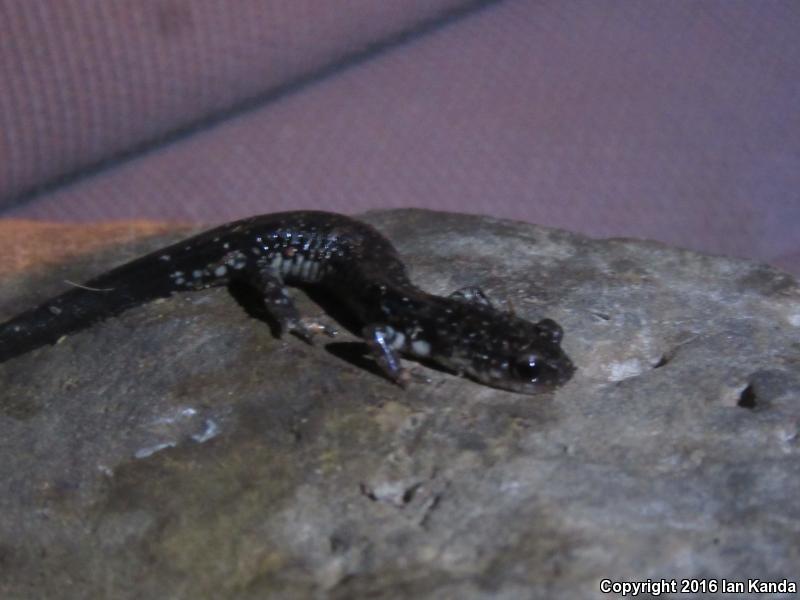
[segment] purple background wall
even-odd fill
[[[484,3],[462,1],[314,3],[243,0],[235,11],[214,0],[133,2],[91,0],[38,3],[0,2],[0,94],[0,216],[77,221],[141,217],[216,222],[254,213],[297,208],[320,208],[349,212],[388,207],[417,206],[511,217],[603,236],[646,236],[690,248],[761,259],[800,274],[800,3],[794,2],[705,1],[674,3],[619,1],[535,2],[518,0]],[[416,30],[418,34],[359,55],[373,45]],[[465,14],[441,19],[461,7]]]

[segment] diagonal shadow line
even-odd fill
[[[432,19],[369,44],[269,90],[239,101],[228,108],[199,118],[155,138],[150,139],[70,172],[56,176],[48,181],[30,187],[0,203],[0,214],[29,204],[42,195],[78,182],[131,160],[148,154],[212,128],[227,120],[299,92],[313,84],[323,81],[351,68],[367,62],[382,54],[411,43],[422,37],[440,30],[462,19],[500,3],[505,0],[473,0],[472,2],[449,9]]]

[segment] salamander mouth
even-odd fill
[[[574,364],[564,354],[554,365],[544,364],[537,372],[529,373],[530,377],[523,377],[516,375],[508,368],[502,370],[498,369],[483,371],[472,371],[466,373],[470,378],[488,386],[509,391],[527,394],[535,394],[550,391],[564,384],[571,379],[576,370]]]

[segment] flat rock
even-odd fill
[[[474,284],[529,319],[554,318],[565,330],[564,347],[579,369],[572,380],[554,393],[526,396],[495,390],[439,371],[423,370],[433,380],[402,390],[380,377],[349,336],[311,346],[291,337],[276,340],[264,323],[248,315],[226,289],[183,294],[129,312],[0,366],[0,598],[17,598],[539,598],[600,598],[600,582],[703,578],[797,582],[800,562],[800,288],[790,276],[766,266],[631,240],[597,240],[532,225],[464,215],[404,210],[365,215],[395,243],[419,286],[437,294]],[[175,240],[177,234],[150,238],[38,273],[5,277],[0,294],[0,320],[64,288],[63,280],[81,281],[133,255]],[[329,318],[306,294],[295,291],[303,314]]]

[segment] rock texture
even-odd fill
[[[555,393],[530,397],[495,390],[436,371],[425,371],[433,381],[402,391],[378,376],[348,337],[310,347],[295,338],[274,339],[267,326],[249,316],[224,288],[179,296],[139,308],[0,367],[0,597],[11,598],[600,598],[600,580],[714,578],[798,581],[800,556],[800,290],[792,277],[765,266],[630,240],[594,240],[536,226],[462,215],[407,210],[366,215],[395,242],[421,287],[440,294],[473,283],[530,318],[549,316],[564,325],[566,349],[579,369],[573,380]],[[79,281],[136,253],[175,239],[162,235],[36,275],[6,277],[0,293],[0,319],[59,290],[64,279]],[[325,314],[298,290],[300,308],[307,315]]]

